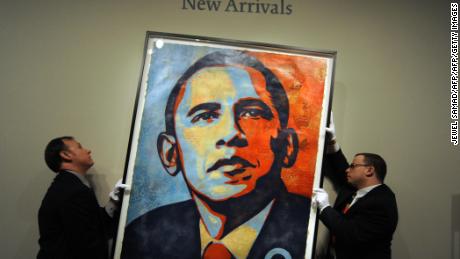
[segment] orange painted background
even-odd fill
[[[295,129],[298,135],[299,141],[299,151],[296,162],[293,167],[282,170],[282,179],[290,192],[310,197],[312,192],[312,188],[315,171],[318,146],[318,142],[325,81],[327,74],[327,64],[325,59],[300,56],[293,56],[277,54],[254,52],[248,52],[252,55],[256,57],[270,69],[280,80],[289,98],[290,111],[288,127]]]

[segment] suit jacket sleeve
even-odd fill
[[[62,218],[65,229],[70,230],[66,232],[66,240],[69,240],[72,247],[71,249],[78,255],[77,258],[106,258],[105,252],[107,245],[108,236],[106,234],[107,224],[110,220],[109,216],[105,213],[104,208],[100,208],[94,195],[91,190],[80,191],[74,194],[73,197],[66,202],[61,209]],[[101,233],[106,233],[102,237]]]
[[[386,188],[386,186],[369,193],[349,209],[349,216],[345,215],[330,207],[325,208],[320,214],[320,218],[325,225],[329,228],[336,238],[342,240],[348,247],[365,245],[365,244],[378,242],[379,240],[391,238],[396,226],[397,216],[396,200],[394,194],[390,191],[380,191]]]

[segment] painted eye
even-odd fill
[[[249,119],[260,119],[262,116],[263,111],[259,109],[251,108],[253,109],[246,109],[241,112],[239,116],[240,118]]]
[[[249,99],[247,100],[242,100],[238,102],[235,106],[235,115],[239,120],[246,119],[256,120],[263,119],[268,121],[272,120],[274,116],[269,106],[262,101],[257,99]]]
[[[204,121],[208,123],[209,123],[219,118],[219,114],[217,112],[213,111],[206,111],[208,112],[203,112],[198,114],[193,117],[191,121],[192,123],[196,123],[200,121]]]

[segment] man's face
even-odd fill
[[[367,175],[369,171],[369,167],[367,164],[363,155],[357,155],[359,156],[355,156],[352,162],[353,166],[353,168],[349,167],[346,171],[347,175],[347,179],[349,183],[358,188],[366,181],[366,175]]]
[[[232,197],[239,197],[254,190],[257,180],[269,173],[272,166],[275,161],[275,156],[270,146],[271,140],[277,137],[280,126],[279,116],[270,99],[270,95],[265,89],[266,83],[262,73],[250,68],[224,67],[209,67],[201,70],[194,74],[186,83],[177,102],[179,103],[175,115],[175,127],[180,159],[186,180],[194,193],[198,193],[216,201],[225,200]]]
[[[67,148],[63,151],[68,153],[72,163],[82,168],[84,168],[89,169],[94,163],[91,156],[91,152],[90,150],[83,147],[80,143],[73,139],[68,140],[64,139],[63,141]]]

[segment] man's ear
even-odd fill
[[[175,176],[180,170],[180,162],[177,145],[176,139],[175,137],[164,132],[162,132],[157,139],[157,148],[160,159],[164,167],[168,174]]]
[[[66,162],[70,162],[72,159],[71,153],[67,150],[63,150],[59,152],[60,158],[61,156],[62,161]]]
[[[293,166],[296,161],[297,156],[298,152],[298,137],[295,130],[291,128],[287,128],[282,130],[282,138],[284,143],[285,153],[285,154],[282,161],[283,167],[288,168],[292,166]]]
[[[368,166],[367,169],[366,174],[365,172],[366,176],[370,177],[375,175],[375,167],[373,166]]]

